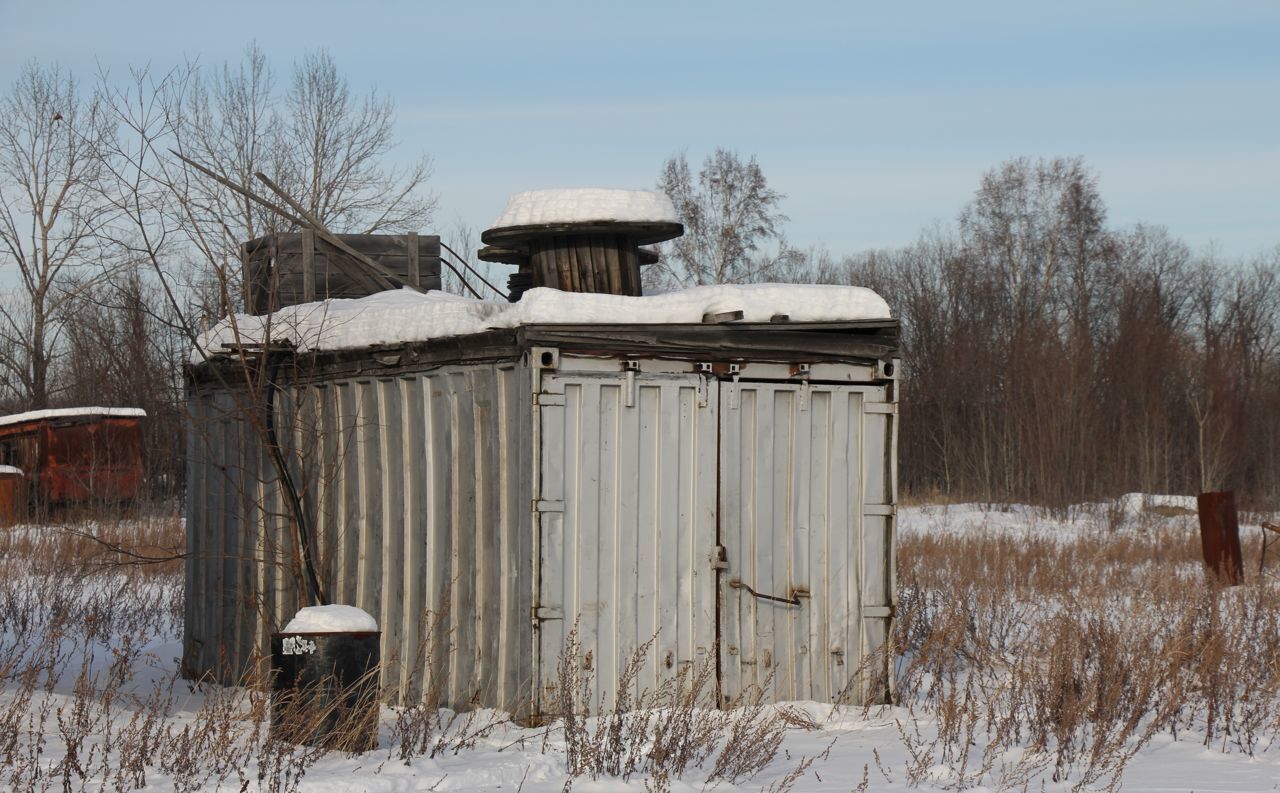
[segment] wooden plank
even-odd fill
[[[242,245],[242,260],[244,264],[246,299],[253,312],[262,313],[272,308],[334,297],[362,297],[385,288],[385,284],[372,282],[363,266],[346,254],[327,245],[319,246],[314,231],[308,230],[300,233],[262,238]],[[392,238],[381,235],[340,235],[398,279],[420,289],[440,288],[440,242],[438,236],[413,234]],[[281,241],[277,247],[265,242],[278,237]],[[301,240],[309,235],[313,243],[307,247]],[[415,281],[413,259],[416,255],[417,274]],[[417,246],[408,243],[411,238],[417,238]]]
[[[559,288],[559,272],[555,258],[548,247],[540,246],[531,255],[535,275],[534,286],[545,286]]]
[[[584,285],[583,291],[594,293],[600,293],[604,291],[599,266],[599,258],[595,249],[590,243],[588,238],[587,242],[579,247],[579,262],[582,269]]]
[[[572,282],[570,289],[575,292],[591,292],[590,275],[590,259],[578,246],[568,239],[562,239],[562,249],[571,262]]]
[[[617,238],[609,239],[601,238],[603,262],[607,276],[608,290],[611,294],[624,294],[623,281],[619,248],[622,241]]]
[[[569,263],[571,278],[563,288],[568,291],[583,292],[588,290],[586,267],[578,249],[567,240],[560,240],[562,254]]]
[[[570,239],[564,239],[565,250],[572,256],[574,272],[574,291],[588,293],[596,291],[594,280],[594,271],[589,249],[583,247],[575,241]]]
[[[329,270],[341,272],[355,282],[363,285],[366,295],[386,290],[387,286],[383,276],[370,271],[364,262],[359,261],[321,237],[318,241],[318,250],[324,250],[330,258]]]
[[[640,296],[642,292],[640,276],[640,262],[638,250],[627,246],[619,251],[622,280],[622,293],[631,296]]]
[[[405,273],[407,282],[416,287],[421,287],[421,276],[419,268],[419,256],[420,252],[418,235],[416,232],[412,232],[407,235],[408,239],[407,250],[407,272]],[[394,273],[395,267],[389,267]]]
[[[578,291],[573,285],[579,275],[573,259],[573,248],[557,245],[553,242],[547,249],[547,255],[553,256],[556,263],[557,275],[558,280],[556,284],[558,288],[568,291]]]
[[[420,272],[423,277],[432,276],[439,277],[441,268],[440,262],[442,245],[438,235],[418,235],[419,243],[418,250]]]
[[[303,302],[314,302],[316,298],[315,269],[315,234],[313,230],[307,229],[301,233],[301,257],[300,261],[303,280],[302,294]]]
[[[598,236],[589,237],[590,244],[591,269],[595,284],[595,292],[601,294],[611,294],[606,255],[606,247],[602,239]]]

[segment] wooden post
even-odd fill
[[[419,242],[417,232],[410,232],[407,236],[408,271],[407,275],[409,283],[415,288],[421,289],[421,279],[419,257]]]
[[[1228,586],[1240,585],[1243,581],[1243,565],[1239,536],[1238,517],[1236,512],[1233,491],[1201,493],[1197,500],[1203,554],[1207,570],[1221,583]]]
[[[315,244],[315,231],[305,228],[302,232],[301,245],[301,252],[303,283],[303,302],[312,302],[316,301]],[[274,310],[280,302],[277,295],[273,294],[271,303]]]

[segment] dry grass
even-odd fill
[[[1194,741],[1218,751],[1251,755],[1272,750],[1280,718],[1280,585],[1257,575],[1257,545],[1246,548],[1247,585],[1225,590],[1204,583],[1198,538],[1185,519],[1148,515],[1112,531],[1102,516],[1096,529],[1074,535],[911,533],[900,539],[895,684],[900,706],[899,737],[908,761],[868,763],[861,790],[875,770],[909,784],[1025,790],[1049,778],[1079,787],[1117,784],[1129,760],[1159,733]],[[180,523],[170,518],[47,529],[20,527],[0,534],[0,788],[16,790],[134,789],[161,780],[164,788],[295,791],[327,751],[273,739],[269,695],[259,689],[195,686],[174,677],[171,659],[146,657],[153,638],[179,636],[183,609]],[[494,710],[457,713],[436,707],[441,693],[430,674],[423,693],[382,716],[386,730],[378,751],[384,764],[465,753],[507,729],[519,744],[563,757],[566,779],[643,779],[650,790],[667,790],[679,779],[710,787],[742,785],[783,761],[786,732],[816,727],[807,715],[761,705],[761,692],[750,692],[729,711],[714,709],[714,669],[689,665],[657,691],[636,691],[635,676],[651,646],[640,647],[618,681],[596,681],[574,634],[559,659],[555,721],[540,733],[517,730]],[[416,663],[445,670],[450,642],[439,621],[425,615]],[[818,766],[821,756],[794,758],[772,789],[785,790]],[[601,684],[617,691],[605,713],[588,711]]]
[[[126,520],[79,521],[47,525],[21,525],[0,530],[0,557],[10,560],[24,559],[38,571],[47,571],[56,568],[82,574],[98,570],[119,571],[122,567],[135,568],[139,576],[150,579],[182,574],[185,536],[181,519],[172,515],[142,516]]]
[[[1244,586],[1225,590],[1204,581],[1198,535],[1183,522],[1145,519],[1142,531],[1090,532],[1074,536],[917,534],[902,538],[899,545],[900,608],[895,639],[903,655],[896,668],[896,686],[901,704],[936,727],[936,735],[908,719],[901,724],[902,738],[913,759],[908,779],[919,783],[939,762],[951,769],[957,788],[983,783],[1016,790],[1041,773],[1082,786],[1117,783],[1128,760],[1159,732],[1182,738],[1192,733],[1208,747],[1251,755],[1269,748],[1280,725],[1280,594],[1272,579],[1255,577]]]
[[[685,665],[657,689],[635,693],[635,680],[649,655],[656,637],[636,649],[615,684],[611,707],[595,715],[589,710],[597,683],[590,665],[585,663],[576,623],[567,636],[557,664],[557,679],[552,714],[563,737],[569,777],[629,779],[645,778],[648,791],[669,791],[672,780],[695,776],[706,786],[735,785],[750,780],[776,760],[788,728],[814,726],[801,714],[763,704],[765,691],[754,687],[737,696],[726,709],[715,708],[715,661]],[[798,758],[790,772],[769,788],[776,793],[791,789],[823,755]]]
[[[135,789],[151,785],[185,792],[213,788],[278,792],[298,790],[312,767],[331,752],[319,744],[364,747],[366,733],[319,737],[309,728],[330,717],[307,703],[272,697],[257,680],[226,688],[178,679],[171,658],[149,657],[145,649],[157,638],[180,636],[183,609],[181,521],[167,517],[43,527],[23,526],[0,532],[0,789],[17,791]],[[566,647],[560,665],[565,686],[560,719],[540,733],[515,728],[501,712],[480,710],[458,713],[438,707],[451,644],[444,621],[425,614],[415,663],[429,669],[424,692],[384,714],[388,733],[370,756],[376,766],[468,752],[503,728],[520,733],[515,744],[565,756],[567,784],[580,777],[642,778],[650,790],[668,790],[673,780],[691,775],[710,784],[748,780],[772,761],[795,717],[760,704],[759,691],[729,714],[713,708],[714,668],[688,669],[659,690],[618,697],[614,709],[602,715],[585,712],[595,684],[576,642]],[[272,723],[272,705],[300,708],[299,718],[276,721],[302,724],[298,745]],[[803,758],[773,789],[786,791],[809,769],[815,758]],[[631,693],[645,647],[615,690]]]

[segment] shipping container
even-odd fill
[[[448,706],[489,705],[535,720],[554,710],[558,664],[571,631],[581,646],[575,662],[597,680],[592,709],[609,705],[627,662],[644,649],[635,691],[653,690],[682,670],[710,670],[717,700],[724,705],[759,686],[769,699],[864,703],[889,697],[896,481],[897,322],[875,321],[632,325],[529,325],[460,337],[372,348],[291,355],[272,370],[281,390],[270,416],[314,538],[313,553],[331,601],[359,606],[378,618],[383,637],[384,691],[392,701],[413,701],[432,688]],[[187,673],[235,683],[261,670],[269,639],[305,602],[295,530],[261,430],[263,400],[232,384],[246,360],[230,352],[192,367],[189,373],[187,605],[184,666]]]
[[[142,421],[146,416],[145,410],[134,408],[78,407],[40,410],[0,417],[0,464],[18,468],[24,473],[25,491],[20,498],[23,507],[30,506],[39,514],[50,508],[129,501],[139,496],[144,480],[144,460]]]

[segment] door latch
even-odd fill
[[[721,570],[729,568],[729,564],[727,558],[727,549],[722,545],[717,545],[715,551],[715,555],[712,562],[713,569]]]

